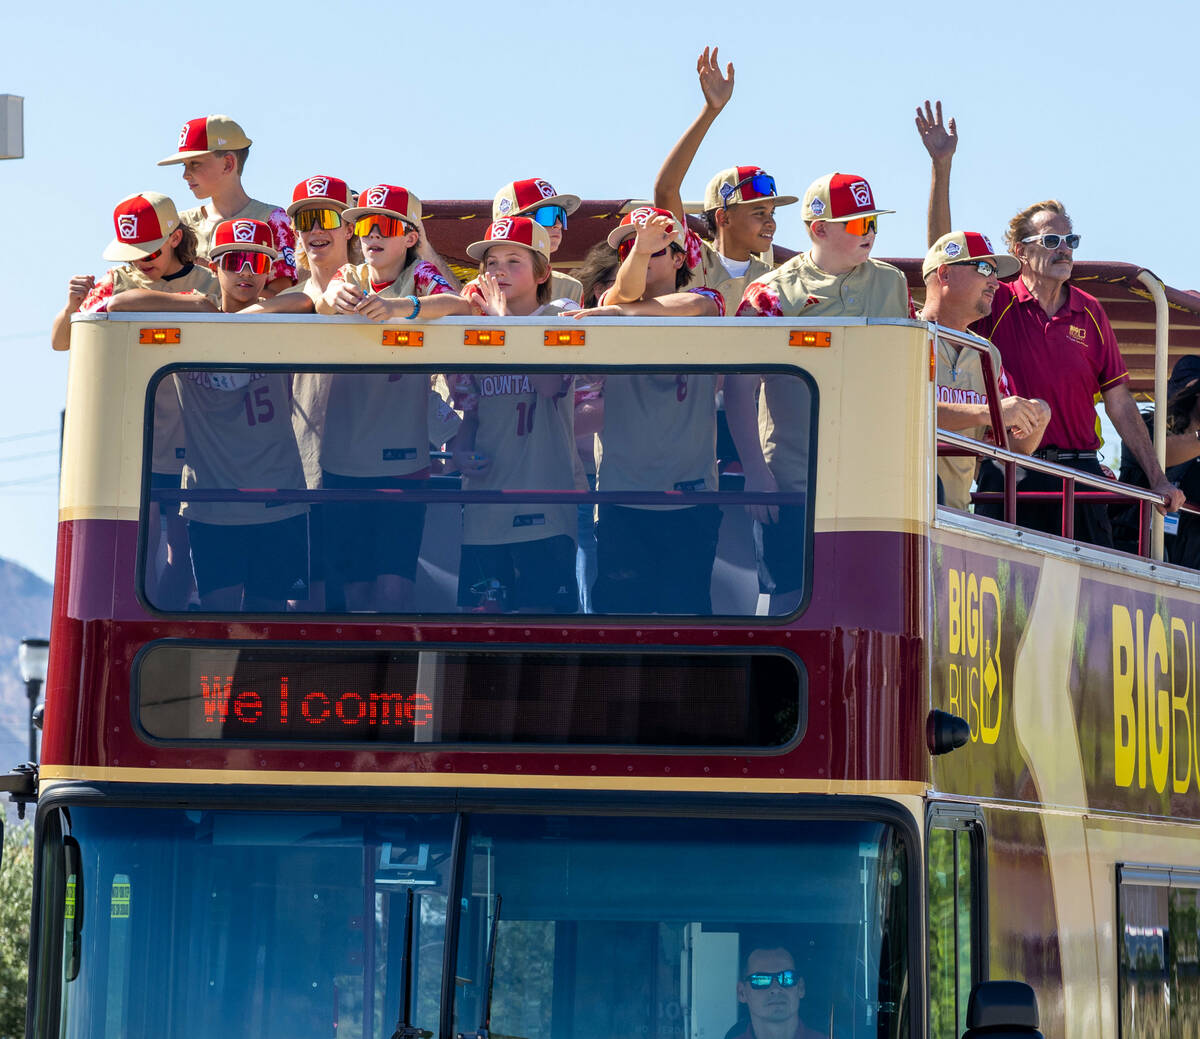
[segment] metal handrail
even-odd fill
[[[999,388],[991,358],[990,343],[972,334],[933,324],[935,362],[939,339],[947,339],[980,354],[993,433],[998,439],[1003,438],[1004,446],[988,444],[941,428],[937,429],[938,455],[971,455],[990,458],[1002,464],[1005,472],[1004,492],[976,492],[972,497],[975,502],[1004,501],[1004,521],[1015,526],[1017,497],[1027,500],[1062,500],[1062,535],[1069,538],[1074,537],[1074,507],[1076,498],[1098,503],[1138,502],[1139,511],[1139,554],[1144,546],[1149,515],[1145,505],[1166,506],[1168,499],[1151,491],[1011,451],[1001,415]],[[1016,488],[1016,471],[1017,467],[1059,478],[1063,481],[1063,491],[1018,492]],[[1157,561],[1163,558],[1161,524],[1156,524],[1151,541],[1152,555]],[[1179,511],[1200,514],[1200,507],[1186,502]],[[1100,490],[1076,493],[1077,482]]]

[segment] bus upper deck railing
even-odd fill
[[[1003,518],[1006,523],[1016,525],[1017,498],[1023,501],[1062,501],[1061,535],[1069,540],[1074,538],[1075,505],[1078,501],[1096,504],[1136,504],[1139,511],[1138,534],[1138,555],[1147,555],[1150,514],[1148,506],[1166,506],[1167,498],[1152,491],[1016,452],[1008,446],[1008,434],[1002,419],[998,383],[988,343],[973,335],[935,325],[931,365],[935,364],[938,340],[945,339],[979,354],[984,377],[991,428],[998,439],[1003,437],[1003,444],[982,442],[941,428],[937,429],[937,456],[971,456],[991,459],[1002,465],[1005,480],[1003,492],[974,492],[971,500],[976,503],[1003,503]],[[1017,491],[1017,468],[1060,478],[1063,484],[1062,491]],[[1200,515],[1200,507],[1186,502],[1179,511]],[[1082,484],[1098,490],[1079,492],[1075,485]]]

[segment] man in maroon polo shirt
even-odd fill
[[[799,1006],[805,994],[804,979],[796,969],[794,958],[786,948],[755,948],[746,957],[737,989],[739,1002],[746,1004],[750,1019],[749,1027],[735,1039],[822,1039],[821,1034],[807,1027],[800,1019]]]
[[[993,299],[991,314],[971,328],[999,348],[1003,363],[1026,395],[1046,400],[1051,410],[1050,422],[1035,456],[1098,475],[1102,473],[1097,454],[1100,442],[1096,427],[1094,395],[1101,394],[1107,414],[1126,446],[1146,471],[1151,489],[1166,498],[1171,512],[1182,504],[1185,496],[1161,471],[1145,426],[1127,386],[1128,375],[1110,324],[1098,300],[1068,283],[1073,269],[1073,254],[1080,241],[1062,204],[1055,199],[1028,206],[1012,219],[1005,238],[1011,252],[1022,265],[1018,279],[1000,285]],[[957,143],[957,134],[941,129],[940,104],[936,116],[918,114],[917,127],[934,165],[928,233],[935,237],[949,232],[949,162]],[[1075,537],[1104,547],[1113,545],[1107,505],[1076,505]],[[1019,504],[1017,520],[1020,525],[1054,533],[1061,532],[1061,505],[1057,502]],[[1061,479],[1027,471],[1019,486],[1019,491],[1062,490]],[[992,463],[982,465],[978,484],[981,491],[1003,489],[1002,471]],[[999,507],[979,506],[978,513],[1000,516]]]

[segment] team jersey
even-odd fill
[[[798,255],[747,285],[736,316],[761,317],[847,317],[906,318],[914,316],[904,276],[896,267],[870,258],[843,275],[833,275],[822,270],[806,253]]]
[[[986,383],[983,374],[981,354],[967,347],[959,347],[946,339],[939,339],[936,368],[937,400],[938,404],[988,404]],[[954,508],[966,510],[970,502],[970,486],[976,475],[978,458],[965,456],[944,456],[937,459],[937,472],[942,481],[945,503]],[[992,344],[990,349],[993,371],[997,376],[997,386],[1002,399],[1016,392],[1002,366],[999,350]],[[991,427],[985,424],[956,431],[962,435],[981,440],[989,437]]]
[[[294,283],[297,278],[295,255],[295,234],[289,218],[282,208],[251,199],[242,210],[228,218],[222,218],[210,213],[207,206],[203,205],[180,212],[180,221],[193,229],[197,237],[198,258],[207,261],[216,227],[224,219],[254,219],[269,224],[274,237],[275,247],[279,255],[272,268],[269,280],[288,278]]]
[[[705,286],[719,292],[725,300],[741,301],[747,285],[771,271],[774,266],[761,254],[751,256],[746,272],[739,276],[732,275],[727,268],[723,257],[712,244],[700,239],[701,262],[693,271],[688,288]]]
[[[608,376],[597,380],[604,403],[604,427],[599,435],[597,489],[601,491],[714,491],[717,486],[716,455],[716,405],[717,375],[703,373],[681,374],[659,374]],[[668,509],[688,506],[629,506],[646,509]]]
[[[463,480],[464,490],[569,490],[586,489],[574,443],[574,378],[562,375],[558,392],[551,398],[537,392],[528,374],[489,373],[448,375],[454,404],[477,421],[474,450],[491,461],[487,472]],[[463,511],[463,544],[492,545],[534,541],[564,534],[576,538],[578,521],[575,504],[520,503],[512,505],[465,505]],[[564,298],[542,306],[532,316],[550,316],[576,309],[575,302]]]
[[[188,263],[175,274],[159,279],[149,278],[132,264],[110,269],[95,285],[79,308],[79,313],[105,313],[112,295],[131,289],[145,289],[176,293],[192,293],[203,295],[218,308],[222,305],[219,283],[211,270],[201,264]],[[185,443],[182,417],[177,396],[171,379],[163,378],[156,389],[152,457],[152,472],[161,475],[179,475],[184,467]]]
[[[905,318],[914,316],[903,273],[893,266],[869,258],[845,274],[835,276],[823,271],[807,253],[798,255],[748,285],[736,314],[740,317],[852,317]],[[765,374],[759,401],[759,434],[764,457],[781,491],[802,492],[807,486],[810,395],[806,384],[793,376]]]
[[[551,296],[553,300],[569,299],[578,304],[582,304],[583,286],[579,280],[567,274],[557,271],[552,271],[550,280],[551,290]]]
[[[395,477],[424,472],[429,466],[429,404],[430,382],[428,374],[335,374],[331,375],[323,436],[320,446],[320,466],[326,471],[349,477]],[[415,261],[404,270],[400,278],[385,287],[371,284],[369,266],[348,264],[339,270],[326,290],[330,297],[343,284],[362,292],[373,291],[385,298],[442,294],[454,291],[435,266],[425,261]],[[317,309],[322,313],[333,313],[332,307],[323,302]]]
[[[184,489],[304,489],[304,474],[290,416],[288,373],[233,373],[192,371],[173,375],[183,415],[187,446],[182,485]],[[244,525],[276,522],[308,511],[305,503],[183,502],[179,512],[190,520],[217,525]]]

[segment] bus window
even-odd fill
[[[815,418],[811,380],[798,371],[767,372],[763,393],[787,404],[789,436],[773,426],[762,434],[780,485],[768,500],[778,517],[764,540],[751,521],[733,437],[722,434],[722,373],[706,370],[571,372],[437,372],[421,369],[258,371],[196,368],[163,372],[148,389],[142,590],[148,604],[164,612],[495,613],[708,616],[753,616],[781,577],[760,566],[756,544],[786,544],[790,588],[800,600],[811,568],[811,479]]]
[[[1200,874],[1173,870],[1170,897],[1169,926],[1172,937],[1172,1012],[1175,1019],[1174,1034],[1178,1036],[1200,1036]]]
[[[614,1035],[658,1039],[720,1039],[749,1035],[752,1015],[783,1014],[802,1036],[907,1036],[907,862],[903,846],[892,828],[876,823],[565,817],[480,817],[470,823],[464,864],[453,1031],[472,1033],[489,1019],[492,1033],[531,1039],[610,1039]],[[488,1006],[489,962],[495,973]],[[750,987],[749,972],[766,985]]]
[[[445,816],[282,814],[72,807],[71,832],[81,851],[81,875],[56,889],[77,900],[59,915],[60,944],[52,932],[38,968],[54,971],[53,950],[61,948],[61,1034],[72,1039],[113,1039],[133,1035],[241,1039],[304,1039],[336,1035],[363,1037],[391,1035],[402,1013],[419,1029],[438,1029],[452,819]],[[413,962],[411,1009],[401,1008],[405,956]],[[408,891],[414,892],[411,946],[405,949],[405,921]]]
[[[980,875],[983,861],[982,828],[970,809],[938,805],[931,811],[928,835],[928,947],[930,988],[929,1003],[931,1039],[956,1039],[965,1031],[968,999],[973,985],[985,976],[981,961],[985,951],[982,936],[985,932],[981,919],[982,900],[986,898],[986,885]]]

